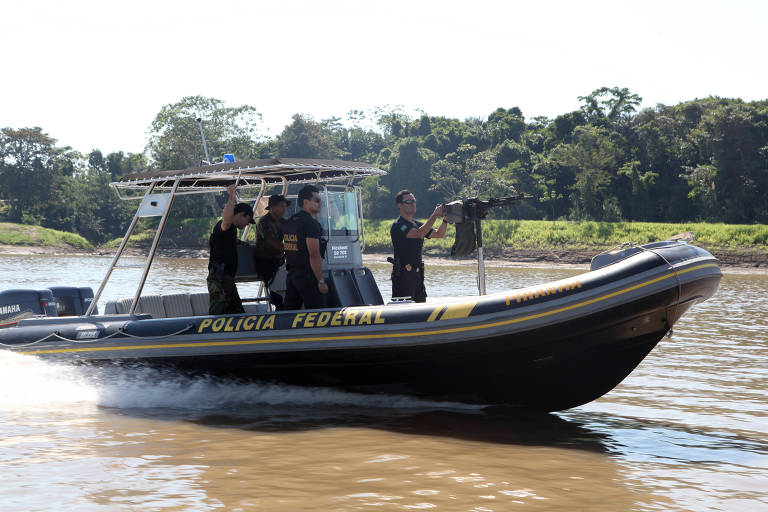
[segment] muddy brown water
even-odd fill
[[[717,295],[687,312],[675,329],[621,385],[594,403],[555,414],[531,414],[515,410],[429,402],[394,396],[372,397],[335,391],[205,379],[192,380],[172,373],[138,369],[70,367],[0,351],[0,510],[7,511],[214,511],[278,510],[283,511],[420,510],[471,511],[544,510],[635,511],[768,511],[768,275],[726,274]],[[97,287],[110,259],[97,256],[0,256],[0,289],[71,284]],[[145,292],[204,291],[205,260],[161,259],[156,263]],[[580,274],[579,269],[488,268],[489,293]],[[427,268],[427,287],[431,297],[476,293],[474,267],[465,265]],[[140,269],[117,272],[103,299],[132,295]],[[386,266],[373,263],[373,269],[385,294],[389,291]]]

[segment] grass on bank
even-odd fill
[[[500,253],[504,248],[540,250],[574,250],[611,248],[626,242],[647,243],[663,240],[680,233],[691,231],[695,236],[694,244],[713,249],[756,249],[768,253],[768,225],[739,225],[695,223],[601,222],[540,221],[526,220],[486,220],[482,222],[483,234],[483,245],[490,252]],[[373,251],[391,251],[391,244],[389,232],[392,220],[366,220],[366,247]],[[425,242],[425,252],[435,254],[448,253],[455,239],[455,229],[450,225],[445,238]]]
[[[768,225],[738,225],[699,223],[591,222],[512,220],[487,220],[482,222],[484,246],[491,253],[501,253],[504,249],[557,250],[589,250],[610,248],[626,242],[647,243],[666,239],[676,234],[690,231],[695,234],[694,243],[709,249],[729,250],[748,249],[768,253]],[[81,236],[42,227],[7,223],[0,223],[0,244],[15,245],[48,246],[64,243],[80,249],[93,249],[92,245]],[[162,247],[206,248],[209,234],[217,219],[207,218],[169,219],[163,238]],[[392,220],[365,220],[366,249],[371,252],[391,252],[390,230]],[[435,255],[448,253],[455,239],[455,228],[450,224],[446,238],[426,241],[425,253]],[[136,234],[131,237],[130,246],[147,246],[151,243],[156,223],[142,221]],[[117,247],[123,239],[117,238],[104,245],[111,248]]]
[[[32,246],[49,246],[68,245],[74,248],[86,250],[91,250],[95,248],[88,240],[77,234],[37,226],[29,225],[0,222],[0,244],[7,245]]]
[[[706,248],[723,250],[750,249],[768,253],[768,225],[739,225],[696,223],[596,222],[512,220],[484,220],[483,225],[483,245],[489,253],[501,253],[505,248],[537,250],[590,250],[611,248],[626,242],[647,243],[663,240],[680,233],[691,231],[695,236],[694,243]],[[170,220],[164,234],[164,246],[205,248],[211,230],[217,219],[209,218]],[[365,235],[366,249],[370,252],[390,252],[392,248],[389,231],[392,220],[367,220],[365,222]],[[425,241],[425,254],[448,254],[455,239],[455,226],[449,225],[446,238]],[[138,233],[131,238],[131,244],[151,244],[154,229],[147,229]],[[117,247],[122,239],[115,239],[107,245]]]

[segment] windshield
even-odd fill
[[[354,190],[344,191],[337,191],[327,190],[327,197],[325,191],[321,191],[321,196],[323,199],[323,207],[318,219],[327,234],[330,220],[330,232],[332,236],[358,236],[358,232],[359,228],[358,223],[357,200]]]

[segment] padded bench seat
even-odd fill
[[[171,318],[208,315],[209,307],[209,294],[205,292],[199,293],[185,293],[162,295],[148,295],[140,297],[136,309],[136,313],[150,315],[154,318]],[[128,314],[133,298],[122,298],[108,301],[105,308],[105,314]],[[244,308],[246,313],[259,314],[269,311],[267,305],[263,303],[245,303]]]

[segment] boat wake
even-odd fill
[[[0,376],[0,407],[37,407],[47,405],[74,403],[90,403],[95,406],[118,409],[155,409],[205,412],[234,413],[265,408],[336,409],[353,408],[372,409],[425,410],[453,410],[470,411],[480,409],[481,406],[447,402],[439,402],[394,395],[367,395],[324,388],[303,387],[254,382],[243,382],[208,376],[193,377],[172,371],[141,366],[111,366],[105,367],[75,366],[48,362],[29,356],[0,352],[0,366],[4,369]]]
[[[84,379],[82,374],[77,367],[46,362],[36,358],[2,351],[0,357],[0,410],[19,409],[31,409],[49,406],[87,402],[95,403],[98,399],[98,391]]]

